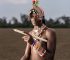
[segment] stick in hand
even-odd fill
[[[34,38],[38,39],[42,41],[46,42],[48,41],[44,39],[34,35],[35,34],[30,35]],[[23,31],[21,31],[17,29],[13,29],[13,31],[14,31],[21,34],[26,35],[28,35]]]

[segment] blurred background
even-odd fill
[[[24,54],[26,43],[22,40],[21,36],[22,38],[22,35],[14,32],[12,29],[15,28],[19,29],[23,31],[30,32],[28,31],[32,30],[33,27],[31,23],[28,19],[28,17],[30,10],[32,7],[32,0],[0,0],[0,60],[20,60],[20,59]],[[46,26],[48,26],[50,28],[54,28],[56,31],[57,39],[57,43],[55,56],[55,60],[57,59],[58,60],[70,60],[70,46],[69,48],[70,44],[70,1],[68,0],[39,0],[39,6],[44,10],[45,16],[45,22]]]

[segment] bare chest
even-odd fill
[[[47,43],[43,41],[35,39],[36,38],[33,38],[34,42],[32,45],[31,49],[32,51],[32,55],[37,55],[35,56],[39,55],[37,56],[43,56],[47,49]],[[46,39],[45,32],[44,30],[41,34],[41,31],[36,31],[31,33],[35,34],[34,35],[44,39]]]

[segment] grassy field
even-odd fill
[[[12,29],[0,29],[0,60],[20,60],[21,56],[25,55],[24,54],[26,44],[22,39],[22,37],[21,39],[22,35],[14,32],[13,33]],[[70,60],[70,29],[56,29],[57,39],[57,44],[56,49],[55,60]],[[19,29],[22,30],[28,31],[31,29]]]

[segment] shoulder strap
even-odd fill
[[[44,30],[45,31],[49,28],[45,26],[44,26],[42,30],[38,36],[41,36],[43,32],[44,34]]]

